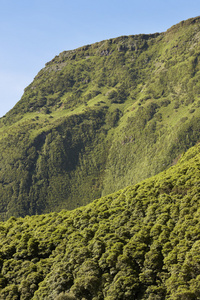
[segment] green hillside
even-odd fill
[[[197,145],[184,154],[176,165],[156,176],[99,199],[84,207],[71,211],[54,212],[46,215],[35,216],[16,219],[12,217],[5,222],[0,222],[0,299],[13,300],[47,299],[51,300],[117,300],[150,299],[191,300],[200,299],[200,170],[200,146]]]
[[[180,155],[200,140],[199,124],[200,120],[200,64],[199,60],[200,48],[200,17],[177,24],[164,33],[120,37],[85,46],[75,50],[62,52],[45,66],[26,89],[21,99],[10,112],[0,120],[0,219],[5,220],[11,216],[23,216],[75,208],[86,204],[97,198],[104,196],[163,171],[176,162]]]

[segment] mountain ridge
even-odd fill
[[[199,52],[200,26],[198,17],[180,23],[165,32],[148,35],[124,36],[104,41],[62,53],[49,62],[36,76],[34,80],[26,89],[21,99],[9,113],[0,120],[0,200],[1,219],[5,220],[11,216],[24,216],[28,214],[39,214],[62,209],[72,209],[86,204],[96,198],[103,196],[152,176],[164,170],[174,163],[181,154],[199,141],[200,137],[198,126],[200,119]]]

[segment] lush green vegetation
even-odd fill
[[[200,146],[197,145],[184,154],[176,165],[156,176],[99,199],[84,207],[69,211],[54,212],[49,214],[15,219],[13,216],[5,222],[0,222],[0,299],[39,299],[58,299],[116,300],[129,299],[172,299],[183,300],[200,299],[200,288],[199,284],[200,268],[200,157]]]
[[[0,120],[0,219],[5,220],[11,216],[22,216],[76,208],[98,198],[157,174],[172,165],[181,154],[199,141],[200,137],[199,127],[200,97],[200,65],[199,61],[200,45],[199,40],[200,18],[194,18],[174,26],[165,33],[149,35],[125,36],[93,44],[71,51],[66,51],[57,56],[41,70],[30,85],[25,89],[23,97],[9,113]]]
[[[200,83],[199,42],[200,17],[186,21],[172,27],[166,33],[123,37],[98,43],[62,53],[45,66],[26,89],[22,98],[10,112],[0,120],[0,221],[0,295],[0,299],[13,300],[105,300],[196,300],[200,299],[200,136],[199,128],[200,113]]]

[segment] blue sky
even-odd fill
[[[0,117],[12,108],[20,99],[26,86],[30,84],[41,68],[56,55],[65,50],[70,50],[88,44],[123,35],[130,35],[142,33],[152,33],[165,31],[173,25],[183,20],[200,15],[200,0],[137,0],[138,1],[130,0],[102,0],[98,1],[82,0],[17,0],[0,0],[0,38],[1,42],[0,47]]]

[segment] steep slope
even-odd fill
[[[199,61],[200,17],[177,24],[164,33],[149,35],[126,36],[101,42],[70,51],[66,51],[57,56],[42,69],[26,89],[22,98],[8,114],[0,120],[0,211],[2,220],[12,216],[22,216],[59,210],[63,208],[72,209],[131,184],[156,174],[172,165],[180,155],[200,139],[199,125],[200,117],[200,80]]]
[[[8,221],[0,223],[0,271],[0,299],[38,299],[58,300],[65,299],[109,300],[156,299],[191,300],[200,298],[200,208],[200,145],[196,145],[183,155],[177,165],[162,173],[135,185],[99,199],[84,207],[71,211],[65,211],[43,215],[16,219],[12,217]]]

